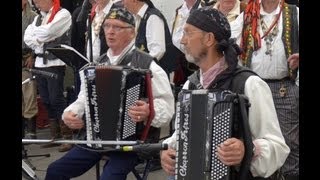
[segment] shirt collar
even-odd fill
[[[111,55],[110,48],[107,50],[107,57],[109,58],[111,66],[112,65],[118,65],[123,58],[122,57],[126,55],[124,54],[126,54],[134,49],[135,49],[134,42],[135,44],[135,40],[133,39],[123,50],[119,55],[115,56]]]
[[[148,7],[149,7],[145,2],[144,4],[140,9],[137,14],[137,16],[140,16],[138,17],[143,18],[143,17],[146,12]]]

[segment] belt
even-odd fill
[[[285,77],[281,79],[262,79],[266,82],[269,83],[273,83],[285,81],[290,81],[291,80],[290,77],[286,76],[288,77]]]

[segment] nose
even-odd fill
[[[182,37],[180,41],[180,44],[185,45],[186,44],[186,40],[185,35],[182,35]]]

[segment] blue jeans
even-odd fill
[[[100,180],[125,180],[129,172],[137,165],[138,161],[138,157],[135,153],[121,152],[109,152],[104,154],[99,152],[91,151],[82,148],[78,146],[74,146],[70,151],[61,158],[50,164],[47,170],[47,174],[46,175],[45,180],[68,180],[71,178],[77,177],[83,174],[92,168],[96,163],[100,161],[100,160],[103,155],[107,155],[109,158],[103,168],[103,171],[100,177]]]
[[[48,111],[48,115],[49,119],[61,119],[61,116],[66,106],[66,102],[63,92],[64,94],[64,82],[65,70],[65,66],[53,66],[55,67],[39,68],[38,67],[39,70],[48,72],[53,73],[57,75],[57,79],[51,77],[41,76],[36,76],[38,90],[41,97],[42,101],[45,106],[47,111]]]

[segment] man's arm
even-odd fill
[[[157,60],[160,60],[163,56],[166,50],[165,43],[166,43],[165,38],[165,28],[163,20],[158,17],[159,16],[154,15],[150,15],[146,25],[146,35],[147,45],[149,52],[149,54],[153,57],[157,58]]]
[[[44,25],[39,26],[34,29],[34,33],[38,41],[42,43],[49,42],[61,36],[69,29],[70,29],[72,23],[71,14],[65,9],[61,9],[55,16],[53,20],[49,23]]]
[[[55,16],[53,20],[49,23],[44,25],[37,26],[36,27],[35,22],[37,18],[35,18],[35,21],[30,25],[28,27],[26,31],[28,33],[24,34],[27,35],[24,39],[26,44],[31,47],[34,46],[38,46],[46,42],[49,42],[63,35],[71,26],[71,16],[69,12],[65,9],[61,9]]]
[[[267,177],[271,175],[278,169],[282,166],[286,159],[290,151],[289,147],[286,144],[280,128],[272,96],[271,91],[267,83],[257,76],[250,76],[247,80],[245,84],[245,94],[248,98],[251,105],[249,109],[249,124],[252,135],[253,142],[256,148],[254,157],[253,158],[250,169],[253,176]]]
[[[171,87],[169,81],[169,80],[166,74],[162,68],[154,62],[152,62],[150,66],[150,70],[152,71],[152,90],[154,101],[155,118],[153,119],[151,125],[155,127],[161,127],[169,124],[172,117],[174,113],[174,99]]]
[[[24,37],[23,41],[24,39],[25,44],[33,50],[35,50],[39,45],[40,47],[40,43],[39,43],[34,35],[34,29],[36,28],[35,24],[38,18],[40,18],[40,16],[36,16],[38,17],[35,17],[33,22],[27,27],[25,31]]]
[[[76,100],[65,109],[63,114],[62,115],[62,119],[64,119],[64,117],[65,113],[70,111],[77,115],[77,117],[81,119],[83,117],[85,110],[85,105],[86,97],[85,88],[84,77],[83,70],[79,72],[80,74],[81,83],[80,87],[80,91]]]

